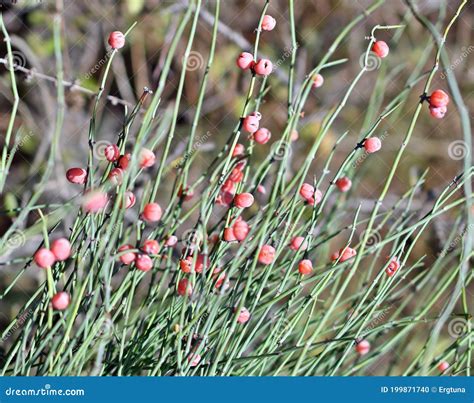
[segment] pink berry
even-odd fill
[[[142,215],[143,219],[148,222],[158,222],[161,218],[162,214],[162,210],[159,204],[157,203],[149,203],[145,205]]]
[[[244,155],[245,151],[245,147],[243,144],[238,143],[235,147],[232,154],[232,157],[236,157]]]
[[[226,275],[223,272],[217,279],[215,284],[215,288],[218,289],[225,291],[226,290],[230,287],[230,282]]]
[[[229,177],[224,183],[221,188],[221,191],[224,192],[232,193],[232,195],[235,191],[235,183]]]
[[[444,118],[445,115],[447,111],[447,107],[445,106],[437,107],[429,106],[430,114],[435,118],[440,119]]]
[[[129,153],[126,154],[121,156],[120,156],[117,163],[118,167],[124,170],[126,170],[129,164],[131,158],[131,154]]]
[[[137,255],[133,252],[125,252],[127,253],[120,254],[119,259],[123,264],[128,265],[132,264],[135,260]],[[132,245],[126,244],[118,248],[118,252],[123,252],[134,249]]]
[[[120,151],[117,145],[115,144],[110,144],[104,148],[104,155],[106,159],[110,162],[113,162],[117,160],[120,156]]]
[[[40,248],[35,254],[33,259],[38,266],[42,268],[46,268],[50,267],[54,264],[56,259],[54,253],[49,250],[45,248]]]
[[[266,190],[264,186],[262,185],[258,185],[257,187],[257,191],[262,194],[264,195],[266,194]]]
[[[119,49],[123,47],[125,43],[125,37],[123,33],[119,31],[115,31],[110,33],[108,40],[109,45],[114,49]]]
[[[313,268],[312,262],[308,259],[301,260],[298,266],[299,273],[302,275],[308,275],[312,272]]]
[[[57,293],[53,296],[51,301],[52,303],[52,307],[56,310],[64,310],[69,306],[70,302],[70,297],[68,293],[63,291]]]
[[[237,238],[235,236],[234,231],[232,227],[228,227],[224,229],[223,238],[225,242],[232,242],[237,240]]]
[[[271,137],[271,132],[267,129],[265,128],[261,128],[257,130],[253,135],[254,140],[259,144],[265,144],[269,141]]]
[[[168,237],[165,243],[166,246],[171,247],[176,245],[178,241],[178,238],[174,235],[172,235]]]
[[[234,198],[234,194],[232,192],[228,192],[224,191],[217,197],[216,202],[217,203],[221,205],[228,206],[231,204]]]
[[[267,245],[263,245],[259,253],[258,257],[258,261],[263,264],[268,265],[272,263],[275,257],[275,253],[276,253],[275,249],[270,245],[266,244]]]
[[[357,353],[361,356],[365,355],[366,354],[370,351],[370,343],[366,340],[362,340],[358,342],[357,342],[355,346],[355,349]]]
[[[294,251],[302,250],[303,251],[307,249],[308,245],[307,241],[306,243],[303,236],[297,236],[292,239],[290,243],[290,249]]]
[[[153,266],[153,262],[151,258],[148,255],[144,254],[138,254],[136,257],[135,261],[135,265],[138,270],[145,272],[147,272],[151,270]]]
[[[187,360],[188,360],[190,367],[194,367],[198,366],[201,360],[201,355],[194,353],[190,353]]]
[[[315,204],[319,204],[321,201],[323,196],[321,191],[318,189],[316,189],[314,193],[313,197],[307,200],[310,205],[314,206]]]
[[[108,197],[106,193],[101,191],[90,191],[86,193],[83,199],[82,207],[86,212],[91,213],[97,213],[104,209],[108,201]]]
[[[445,106],[447,106],[449,102],[449,97],[447,93],[440,89],[436,89],[429,97],[429,102],[430,106],[437,108]]]
[[[260,121],[262,118],[262,114],[260,112],[256,111],[253,112],[248,115],[251,116],[255,117]]]
[[[238,319],[237,317],[237,322],[243,324],[247,322],[250,318],[250,312],[244,307],[242,307],[239,314]]]
[[[388,276],[390,277],[394,275],[396,271],[400,268],[400,264],[398,259],[395,255],[390,261],[388,266],[385,271]]]
[[[237,167],[233,169],[229,177],[229,180],[235,183],[238,183],[242,181],[244,176],[244,172]]]
[[[259,120],[254,116],[248,115],[250,116],[248,116],[244,118],[242,126],[244,130],[250,133],[253,133],[257,131],[259,127]]]
[[[83,184],[86,182],[87,176],[87,172],[84,168],[70,168],[66,173],[66,177],[68,181],[74,184]]]
[[[383,58],[384,58],[388,55],[389,51],[389,46],[383,41],[377,41],[372,45],[372,49],[371,49],[378,57]]]
[[[242,52],[237,59],[236,63],[239,68],[243,70],[246,70],[252,67],[254,63],[253,56],[251,53],[246,52]]]
[[[188,279],[184,278],[179,281],[177,289],[177,293],[181,296],[185,296],[186,295],[190,296],[192,294],[193,288],[192,290],[192,286],[189,282]]]
[[[347,177],[344,177],[340,178],[336,181],[336,185],[341,192],[346,192],[351,188],[352,184],[351,180]]]
[[[322,86],[324,82],[324,79],[322,75],[321,74],[317,74],[313,76],[313,80],[312,87],[314,88],[318,88]]]
[[[51,251],[54,255],[56,260],[61,261],[63,261],[69,258],[71,254],[71,245],[68,239],[64,238],[60,238],[52,242],[51,247]]]
[[[154,255],[158,254],[159,250],[159,243],[155,240],[151,239],[147,239],[143,244],[141,248],[141,250],[148,254]]]
[[[108,178],[111,182],[112,183],[117,186],[121,184],[122,182],[123,174],[123,170],[120,168],[113,168],[110,172],[108,176]]]
[[[295,129],[294,128],[291,132],[290,136],[290,140],[293,142],[298,140],[299,138],[299,134],[297,130]]]
[[[241,194],[237,194],[234,198],[234,205],[238,208],[246,208],[250,207],[253,203],[254,202],[254,198],[252,194],[248,193],[239,193]]]
[[[248,223],[242,219],[239,219],[234,223],[233,228],[233,232],[236,239],[240,242],[246,239],[247,236],[250,230]]]
[[[139,159],[139,163],[140,167],[145,169],[146,168],[152,167],[155,163],[156,158],[154,152],[146,148],[142,148],[140,152]]]
[[[376,152],[381,149],[381,142],[379,138],[375,137],[370,137],[372,138],[367,138],[364,142],[364,147],[367,152],[368,153],[372,153]]]
[[[125,208],[128,209],[134,206],[136,202],[136,196],[130,191],[126,191],[124,194],[125,204]],[[121,200],[119,205],[122,209],[122,207],[123,204]]]
[[[258,75],[264,76],[268,76],[272,71],[273,70],[273,66],[271,61],[267,59],[261,59],[255,64],[254,69],[255,73]]]
[[[313,186],[307,183],[303,183],[299,191],[299,192],[303,199],[308,200],[309,200],[312,198],[313,198],[315,190]]]
[[[273,30],[274,29],[276,25],[276,19],[269,15],[265,15],[263,18],[261,26],[262,30],[269,31]]]
[[[450,364],[446,361],[441,361],[438,365],[437,367],[440,372],[445,372],[450,366]]]
[[[349,247],[345,247],[340,249],[339,252],[336,252],[331,255],[331,260],[335,261],[339,259],[339,262],[343,262],[350,259],[356,255],[357,253],[354,249]]]

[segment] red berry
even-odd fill
[[[144,169],[147,168],[152,167],[155,163],[156,158],[154,152],[146,148],[143,148],[140,152],[139,159],[139,163],[140,167]]]
[[[224,191],[217,197],[216,202],[217,203],[221,205],[229,206],[232,202],[234,198],[234,194],[232,192],[228,192]]]
[[[437,107],[429,106],[430,114],[435,118],[440,119],[444,118],[445,115],[447,111],[447,107],[445,106]]]
[[[324,79],[322,75],[321,74],[317,74],[313,76],[313,80],[312,87],[314,88],[318,88],[322,86],[324,82]]]
[[[233,232],[236,239],[240,242],[246,239],[247,236],[250,230],[248,223],[242,219],[239,219],[234,223],[233,228]]]
[[[69,182],[76,184],[83,184],[86,182],[87,176],[87,172],[85,169],[81,168],[70,168],[66,173],[66,177]]]
[[[341,192],[346,192],[351,188],[352,184],[351,180],[347,177],[342,177],[336,181],[336,185]]]
[[[258,257],[258,261],[263,264],[268,265],[272,263],[275,257],[275,253],[276,253],[275,249],[270,245],[266,244],[267,245],[263,245],[259,253]]]
[[[232,227],[228,227],[224,229],[223,237],[224,241],[228,242],[232,242],[237,240],[237,238],[235,236],[234,231]]]
[[[244,155],[245,151],[245,147],[243,144],[238,143],[235,147],[232,154],[232,157],[236,157]]]
[[[244,176],[244,172],[237,167],[233,169],[229,177],[229,180],[235,183],[238,183],[242,181]]]
[[[271,133],[268,129],[264,128],[259,128],[253,135],[253,139],[259,144],[265,144],[269,141],[271,137]]]
[[[136,257],[135,261],[135,265],[138,270],[145,272],[147,272],[151,270],[153,266],[153,262],[151,258],[148,255],[144,254],[138,254]]]
[[[239,68],[243,70],[246,70],[252,67],[254,63],[253,56],[251,53],[246,52],[242,52],[237,59],[236,63]]]
[[[246,208],[250,207],[253,203],[254,202],[254,198],[252,194],[248,193],[239,193],[241,194],[237,194],[234,198],[234,205],[238,208]]]
[[[104,148],[104,155],[106,159],[110,162],[113,162],[117,160],[120,156],[120,151],[117,145],[115,144],[110,144]]]
[[[133,252],[125,252],[127,253],[120,254],[119,259],[123,264],[128,265],[129,265],[134,262],[136,258],[136,254]],[[128,250],[132,250],[134,249],[132,245],[126,244],[118,248],[118,252],[123,252]]]
[[[122,182],[123,174],[123,170],[120,168],[113,168],[110,172],[108,176],[108,178],[113,184],[117,186],[121,184]]]
[[[244,307],[242,307],[238,316],[237,321],[242,324],[246,323],[250,318],[250,312]]]
[[[298,266],[299,273],[302,275],[308,275],[312,272],[313,268],[312,263],[309,259],[305,259],[301,261],[300,262]]]
[[[389,46],[383,41],[377,41],[372,45],[372,49],[371,49],[378,57],[383,58],[384,58],[388,55],[389,51]]]
[[[188,201],[192,199],[194,195],[194,191],[188,186],[186,186],[183,190],[183,186],[181,185],[178,191],[178,197],[184,200],[184,201]]]
[[[108,197],[106,193],[101,191],[90,191],[85,194],[83,200],[82,206],[85,211],[89,213],[97,213],[104,209],[108,201]]]
[[[63,291],[57,293],[53,296],[51,301],[52,303],[52,307],[56,310],[64,310],[69,306],[70,302],[70,297],[68,293]]]
[[[323,196],[321,191],[318,189],[316,189],[314,193],[313,197],[307,200],[310,205],[314,206],[315,204],[319,204],[321,201]]]
[[[299,134],[297,130],[295,129],[294,128],[291,132],[290,136],[290,140],[293,142],[297,140],[298,140],[299,136]]]
[[[376,152],[381,149],[381,142],[379,138],[375,137],[370,137],[372,138],[367,138],[364,142],[364,147],[367,152],[368,153],[372,153]]]
[[[51,247],[51,251],[54,255],[57,261],[63,261],[69,258],[71,253],[71,245],[68,239],[64,238],[60,238],[52,242]]]
[[[267,76],[272,72],[273,68],[272,62],[270,60],[266,59],[261,59],[254,65],[254,70],[257,75],[263,76]]]
[[[313,186],[307,183],[303,183],[299,191],[299,192],[303,199],[308,200],[309,200],[313,197],[315,190]]]
[[[269,31],[273,30],[274,29],[276,25],[276,19],[269,15],[265,15],[263,18],[261,26],[262,30]]]
[[[171,247],[177,244],[178,238],[174,235],[172,235],[168,237],[165,244],[166,246]]]
[[[390,261],[389,265],[388,266],[385,271],[388,276],[390,277],[394,275],[396,271],[400,268],[400,264],[398,259],[395,255]]]
[[[132,191],[126,191],[124,194],[125,204],[125,208],[128,209],[134,206],[136,202],[136,198]],[[119,205],[122,209],[122,202],[121,200]]]
[[[127,169],[128,166],[131,158],[131,154],[129,153],[126,154],[121,156],[120,156],[117,163],[118,167],[124,170]]]
[[[42,268],[46,268],[50,267],[54,264],[56,259],[54,253],[49,250],[45,248],[40,248],[35,254],[33,259],[38,266]]]
[[[450,364],[446,361],[441,361],[438,365],[437,367],[439,371],[444,372],[450,367]]]
[[[346,247],[341,249],[340,248],[339,252],[336,252],[331,255],[331,260],[336,261],[338,258],[340,262],[343,262],[350,259],[356,255],[357,253],[354,249],[349,247]]]
[[[429,102],[430,106],[437,108],[445,106],[447,106],[449,102],[449,97],[447,93],[440,89],[436,89],[429,97]]]
[[[266,194],[266,190],[264,186],[262,185],[258,185],[257,187],[257,191],[262,194]]]
[[[260,121],[262,118],[262,114],[260,112],[256,111],[253,112],[248,115],[251,116],[252,116],[256,118]]]
[[[162,214],[162,210],[159,204],[157,203],[149,203],[145,205],[142,215],[143,219],[148,222],[158,222],[161,218]]]
[[[179,281],[177,289],[177,293],[181,296],[188,295],[189,297],[192,293],[192,286],[186,278],[184,278]]]
[[[361,356],[365,355],[366,354],[370,351],[370,343],[366,340],[362,340],[358,342],[357,342],[355,346],[355,349],[357,353]]]
[[[119,49],[123,47],[125,43],[125,37],[123,33],[119,31],[115,31],[110,33],[108,40],[109,45],[114,49]]]
[[[259,127],[259,120],[257,117],[249,115],[250,116],[248,116],[244,118],[242,126],[244,130],[250,133],[253,133],[257,131]]]
[[[308,243],[304,241],[304,237],[300,236],[299,236],[292,238],[290,245],[290,249],[294,251],[302,250],[303,251],[307,249],[308,245]]]
[[[158,254],[159,250],[159,243],[155,240],[151,239],[147,239],[143,244],[141,248],[141,250],[148,254],[154,255]]]

